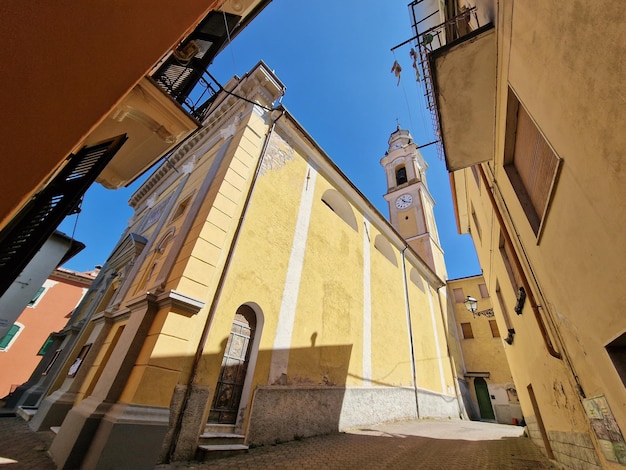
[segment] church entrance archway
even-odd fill
[[[495,420],[495,415],[491,404],[491,400],[490,395],[487,384],[484,378],[480,377],[476,377],[474,380],[474,386],[478,403],[480,414],[481,419],[486,420]]]
[[[225,350],[218,380],[208,419],[209,423],[230,424],[236,423],[242,397],[245,386],[249,364],[257,327],[257,320],[255,311],[249,305],[242,305],[237,309]]]

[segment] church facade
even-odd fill
[[[88,351],[78,364],[71,356],[61,371],[62,385],[42,402],[30,427],[61,426],[49,452],[60,468],[108,468],[121,465],[147,469],[160,461],[191,459],[209,448],[212,434],[237,435],[244,444],[265,444],[392,420],[422,417],[458,418],[462,413],[446,337],[445,271],[435,230],[415,245],[401,234],[409,222],[388,223],[284,108],[270,108],[285,90],[281,82],[262,62],[249,73],[226,84],[230,93],[219,97],[201,131],[171,155],[130,199],[136,213],[101,273],[116,281],[96,283],[107,291],[92,293],[93,302],[80,306],[93,312],[75,349]],[[418,151],[408,132],[400,129],[391,134],[386,157],[393,217],[408,217],[434,230],[434,219]]]

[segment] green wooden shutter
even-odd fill
[[[16,334],[20,331],[22,327],[16,324],[13,324],[7,333],[0,340],[0,349],[6,349],[8,345],[9,345]]]

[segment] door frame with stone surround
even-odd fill
[[[215,407],[221,388],[226,380],[225,374],[227,373],[226,364],[233,357],[230,350],[233,345],[233,335],[238,335],[241,331],[241,327],[245,327],[245,323],[236,317],[241,316],[247,319],[249,324],[252,324],[252,332],[247,347],[247,351],[244,355],[245,369],[239,401],[232,409],[237,411],[233,421],[224,424],[234,425],[235,431],[240,432],[243,430],[243,426],[252,387],[252,381],[258,354],[260,341],[263,325],[263,316],[262,311],[258,305],[254,303],[249,302],[241,305],[237,308],[225,350],[218,380],[214,389],[215,391],[211,400],[211,405],[208,420],[208,424],[213,424],[220,423],[220,419],[216,419],[218,412]],[[235,332],[234,328],[240,332]]]

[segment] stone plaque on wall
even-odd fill
[[[610,461],[618,462],[623,465],[626,465],[626,444],[615,419],[604,396],[601,395],[583,400],[583,404],[587,415],[606,459]]]

